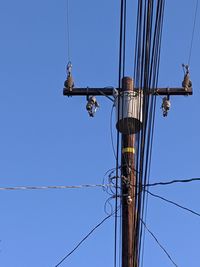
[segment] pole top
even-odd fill
[[[134,87],[134,83],[133,78],[129,77],[123,77],[122,80],[122,91],[133,91]]]

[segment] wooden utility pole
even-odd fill
[[[118,115],[116,126],[122,137],[121,148],[121,177],[122,221],[122,267],[138,267],[137,250],[138,250],[135,230],[137,217],[136,203],[135,188],[136,184],[135,161],[135,133],[140,131],[142,123],[142,115],[139,109],[142,109],[142,90],[138,88],[134,88],[133,79],[129,77],[124,77],[122,80],[122,89],[106,88],[74,88],[69,75],[65,83],[65,87],[62,93],[66,96],[86,96],[88,102],[87,103],[86,108],[90,116],[94,116],[95,111],[98,106],[95,96],[106,96],[110,98],[115,95],[115,99],[114,100]],[[169,101],[169,96],[174,95],[192,95],[192,88],[189,76],[189,72],[186,72],[181,88],[155,88],[150,89],[149,94],[156,95],[165,96],[162,107],[164,111],[163,115],[165,116],[170,106]],[[141,101],[139,105],[137,101]]]
[[[135,138],[134,134],[129,133],[128,128],[124,131],[128,134],[122,134],[122,140],[121,147],[122,145],[121,154],[121,175],[122,207],[122,267],[137,267],[136,262],[134,263],[136,252],[135,254],[134,247],[135,225],[136,217],[134,189],[135,189],[134,185],[136,184],[135,169],[135,148],[134,146],[135,142]],[[128,77],[124,77],[122,81],[122,91],[121,89],[122,94],[125,92],[133,92],[134,88],[133,87],[133,79]],[[127,121],[126,125],[129,123]]]

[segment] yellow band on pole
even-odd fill
[[[122,153],[133,153],[134,154],[135,153],[135,149],[132,147],[127,147],[122,149]]]

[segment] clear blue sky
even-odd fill
[[[62,91],[67,61],[67,32],[66,23],[67,17],[66,0],[54,1],[2,0],[0,4],[0,181],[1,187],[21,186],[101,184],[104,173],[115,165],[110,136],[110,119],[111,103],[105,98],[98,99],[101,107],[94,119],[89,118],[85,110],[86,98],[66,98],[62,96]],[[108,196],[100,189],[73,189],[67,190],[32,191],[0,191],[0,267],[53,267],[92,228],[105,217],[104,204]],[[119,1],[109,0],[69,0],[70,44],[70,53],[73,66],[73,74],[77,86],[118,86]],[[198,11],[191,61],[191,76],[193,83],[194,93],[193,97],[175,97],[171,100],[172,106],[169,116],[164,120],[160,111],[161,99],[158,100],[151,175],[151,182],[179,178],[200,177],[199,165],[200,137],[199,113],[200,85],[199,73],[200,55],[200,9]],[[199,266],[199,258],[200,236],[199,231],[200,219],[165,203],[160,200],[149,198],[149,206],[147,224],[180,267]],[[159,82],[161,86],[180,86],[183,78],[181,63],[187,63],[191,39],[194,13],[196,1],[177,1],[167,0],[166,5]],[[89,238],[62,266],[76,267],[81,266],[113,266],[113,256],[114,220],[110,219]],[[200,184],[197,182],[192,184],[155,188],[152,191],[200,212],[199,201]],[[171,264],[152,238],[146,234],[144,267],[171,267]],[[130,10],[128,15],[129,33],[127,48],[127,75],[132,75],[135,27],[136,1],[128,1]]]

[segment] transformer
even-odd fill
[[[139,132],[141,130],[142,126],[142,120],[143,116],[142,112],[143,98],[143,92],[141,91],[132,91],[134,90],[126,91],[121,91],[120,93],[116,90],[114,94],[116,111],[116,122],[117,120],[116,127],[120,133],[125,134],[135,134]]]

